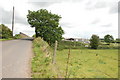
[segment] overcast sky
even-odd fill
[[[14,34],[19,34],[17,33],[22,32],[30,36],[32,36],[34,33],[34,28],[31,28],[29,24],[27,23],[27,19],[26,15],[28,14],[28,10],[34,11],[32,10],[35,10],[36,11],[40,9],[46,9],[49,11],[50,11],[55,14],[61,15],[62,19],[60,20],[60,24],[62,27],[65,33],[63,36],[64,37],[68,38],[72,37],[77,38],[90,38],[92,34],[96,34],[100,36],[101,38],[105,37],[103,36],[107,34],[113,35],[116,39],[118,36],[118,1],[120,0],[2,0],[0,2],[0,13],[1,15],[0,15],[1,21],[0,19],[0,24],[2,23],[9,27],[11,30],[12,12],[12,8],[13,4],[15,7],[15,19]]]

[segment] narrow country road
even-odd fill
[[[32,38],[27,38],[25,39],[17,40],[3,41],[2,44],[2,78],[30,78],[31,69],[30,68],[30,61],[32,57]]]

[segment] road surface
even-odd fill
[[[30,63],[32,56],[32,38],[28,38],[28,39],[15,40],[5,41],[2,42],[2,78],[30,78],[31,69],[30,68]]]

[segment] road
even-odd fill
[[[30,75],[31,71],[30,66],[31,64],[30,63],[32,56],[32,38],[29,38],[25,39],[17,40],[3,41],[2,44],[2,78],[30,78],[31,74]]]

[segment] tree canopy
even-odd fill
[[[108,43],[112,43],[114,40],[113,36],[108,34],[104,36],[104,41]]]
[[[90,40],[90,45],[92,49],[97,49],[99,45],[99,36],[96,35],[92,35],[91,39]]]
[[[30,27],[35,27],[36,38],[37,37],[41,37],[42,38],[50,44],[55,42],[56,39],[58,41],[62,39],[62,34],[64,34],[64,32],[61,27],[60,25],[59,27],[59,21],[61,18],[62,17],[56,14],[53,14],[45,9],[41,9],[37,11],[30,11],[29,9],[27,17],[28,19],[28,23],[32,26]]]
[[[3,24],[1,24],[0,27],[0,37],[5,39],[12,38],[12,32],[8,27]]]

